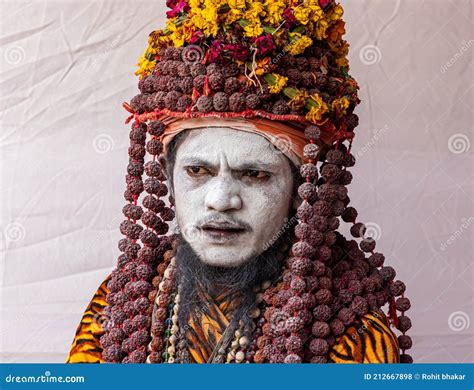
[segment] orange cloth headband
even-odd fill
[[[191,118],[184,119],[166,116],[160,118],[166,126],[165,130],[160,139],[164,146],[164,152],[166,153],[169,144],[176,135],[185,130],[214,127],[225,127],[243,131],[251,132],[263,136],[284,154],[297,166],[302,165],[303,155],[303,148],[308,142],[304,135],[304,128],[301,124],[293,123],[289,124],[282,122],[261,118]]]

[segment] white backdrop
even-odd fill
[[[136,94],[135,64],[147,45],[148,33],[164,24],[164,0],[129,1],[32,1],[11,0],[0,3],[0,57],[1,269],[1,313],[0,354],[3,362],[64,362],[81,315],[96,288],[114,266],[117,257],[126,164],[129,126],[123,124],[126,114],[120,104]],[[355,178],[348,192],[363,221],[376,231],[378,249],[398,271],[398,277],[406,282],[413,306],[410,312],[414,325],[410,333],[414,339],[413,355],[416,362],[473,362],[473,254],[474,211],[473,168],[473,0],[343,0],[352,74],[360,83],[359,125],[353,149],[358,161],[352,171]]]

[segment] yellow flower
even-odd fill
[[[165,47],[169,46],[172,41],[170,35],[164,35],[158,38],[158,45],[161,47]]]
[[[246,1],[244,0],[228,0],[228,4],[231,9],[245,9],[246,5]]]
[[[306,25],[309,21],[310,20],[311,8],[302,6],[300,6],[294,9],[294,15],[295,17],[301,24]]]
[[[253,2],[250,4],[250,8],[248,8],[245,12],[245,19],[252,20],[256,20],[265,15],[265,11],[263,3],[259,2]]]
[[[148,51],[146,51],[139,59],[138,63],[136,65],[140,68],[136,70],[135,75],[140,76],[140,78],[142,78],[150,74],[154,67],[157,61],[153,60],[149,60],[147,57]]]
[[[295,17],[301,24],[306,25],[310,21],[315,22],[319,20],[323,16],[323,12],[319,5],[315,4],[311,2],[309,3],[305,2],[300,5],[294,8],[293,12]]]
[[[311,11],[312,9],[311,20],[312,20],[316,22],[317,21],[322,18],[323,18],[324,14],[324,13],[320,6],[318,5],[310,5]]]
[[[343,98],[335,99],[332,103],[332,109],[337,113],[335,114],[339,117],[345,114],[347,109],[348,108],[350,103],[348,99],[345,97],[341,97]]]
[[[336,64],[338,67],[342,67],[346,68],[349,67],[349,63],[347,58],[345,57],[340,57],[336,59]]]
[[[205,8],[201,10],[201,14],[204,19],[208,21],[212,21],[217,19],[218,15],[217,8],[214,6],[209,6],[209,5],[205,7]]]
[[[208,6],[202,10],[201,13],[202,18],[205,20],[204,27],[205,31],[209,34],[213,35],[213,36],[217,35],[218,29],[219,31],[218,15],[217,8],[213,6]]]
[[[243,18],[244,16],[241,10],[237,9],[231,9],[226,15],[225,24],[229,25]]]
[[[204,30],[207,23],[205,19],[200,14],[195,14],[191,17],[191,21],[195,26],[197,29]]]
[[[285,3],[283,1],[275,0],[266,0],[265,5],[267,9],[267,14],[265,20],[267,22],[275,26],[277,26],[281,23],[282,19],[282,14],[284,10],[286,7]]]
[[[288,103],[288,104],[293,110],[297,111],[303,108],[306,104],[306,100],[309,96],[307,92],[305,91],[298,91],[295,95]]]
[[[227,0],[189,0],[190,11],[189,14],[190,21],[194,26],[196,28],[202,30],[206,34],[216,36],[219,30],[220,25],[223,21],[218,12],[219,7],[227,3]]]
[[[277,94],[281,92],[282,89],[286,86],[288,79],[287,77],[282,76],[278,74],[272,73],[270,78],[274,79],[273,80],[273,83],[269,84],[269,92]]]
[[[344,11],[342,7],[338,3],[338,5],[334,7],[328,15],[329,20],[332,21],[336,21],[341,19],[343,15]]]
[[[194,13],[197,11],[195,10],[200,10],[202,4],[202,0],[189,0],[188,2],[190,9]]]
[[[263,32],[263,29],[261,25],[262,24],[256,23],[252,24],[248,24],[248,25],[244,27],[245,34],[243,34],[247,37],[256,37],[260,36]]]
[[[305,49],[311,45],[313,43],[312,39],[307,36],[301,36],[301,37],[293,41],[285,47],[285,51],[289,52],[292,55],[297,55],[303,53]]]
[[[315,32],[316,38],[319,40],[321,40],[327,37],[327,28],[329,27],[328,23],[325,19],[321,19],[317,24],[317,26]]]
[[[167,20],[166,25],[166,29],[171,32],[176,31],[177,27],[178,28],[175,23],[175,22],[177,18],[178,17],[172,18],[171,18]]]
[[[162,35],[162,31],[160,30],[155,30],[149,34],[148,41],[149,46],[153,46],[156,45],[156,42],[158,38]]]
[[[180,47],[183,46],[184,42],[189,40],[192,36],[194,30],[192,25],[190,21],[186,21],[186,23],[175,31],[170,36],[173,42],[176,47]]]
[[[308,113],[307,112],[306,119],[312,123],[316,123],[322,119],[322,117],[328,110],[327,104],[324,102],[319,94],[315,94],[311,95],[312,102],[315,103]]]

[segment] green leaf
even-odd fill
[[[306,31],[305,27],[300,25],[301,26],[299,26],[292,30],[293,33],[297,33],[304,34]]]
[[[273,34],[276,32],[276,29],[268,26],[264,26],[262,27],[264,31],[264,32],[268,33]]]

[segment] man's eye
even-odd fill
[[[194,176],[200,176],[205,175],[210,173],[206,168],[198,166],[189,166],[191,167],[186,167],[186,170],[189,175]]]
[[[252,178],[263,179],[267,178],[270,176],[267,172],[255,170],[249,170],[244,173],[244,176],[247,176]]]

